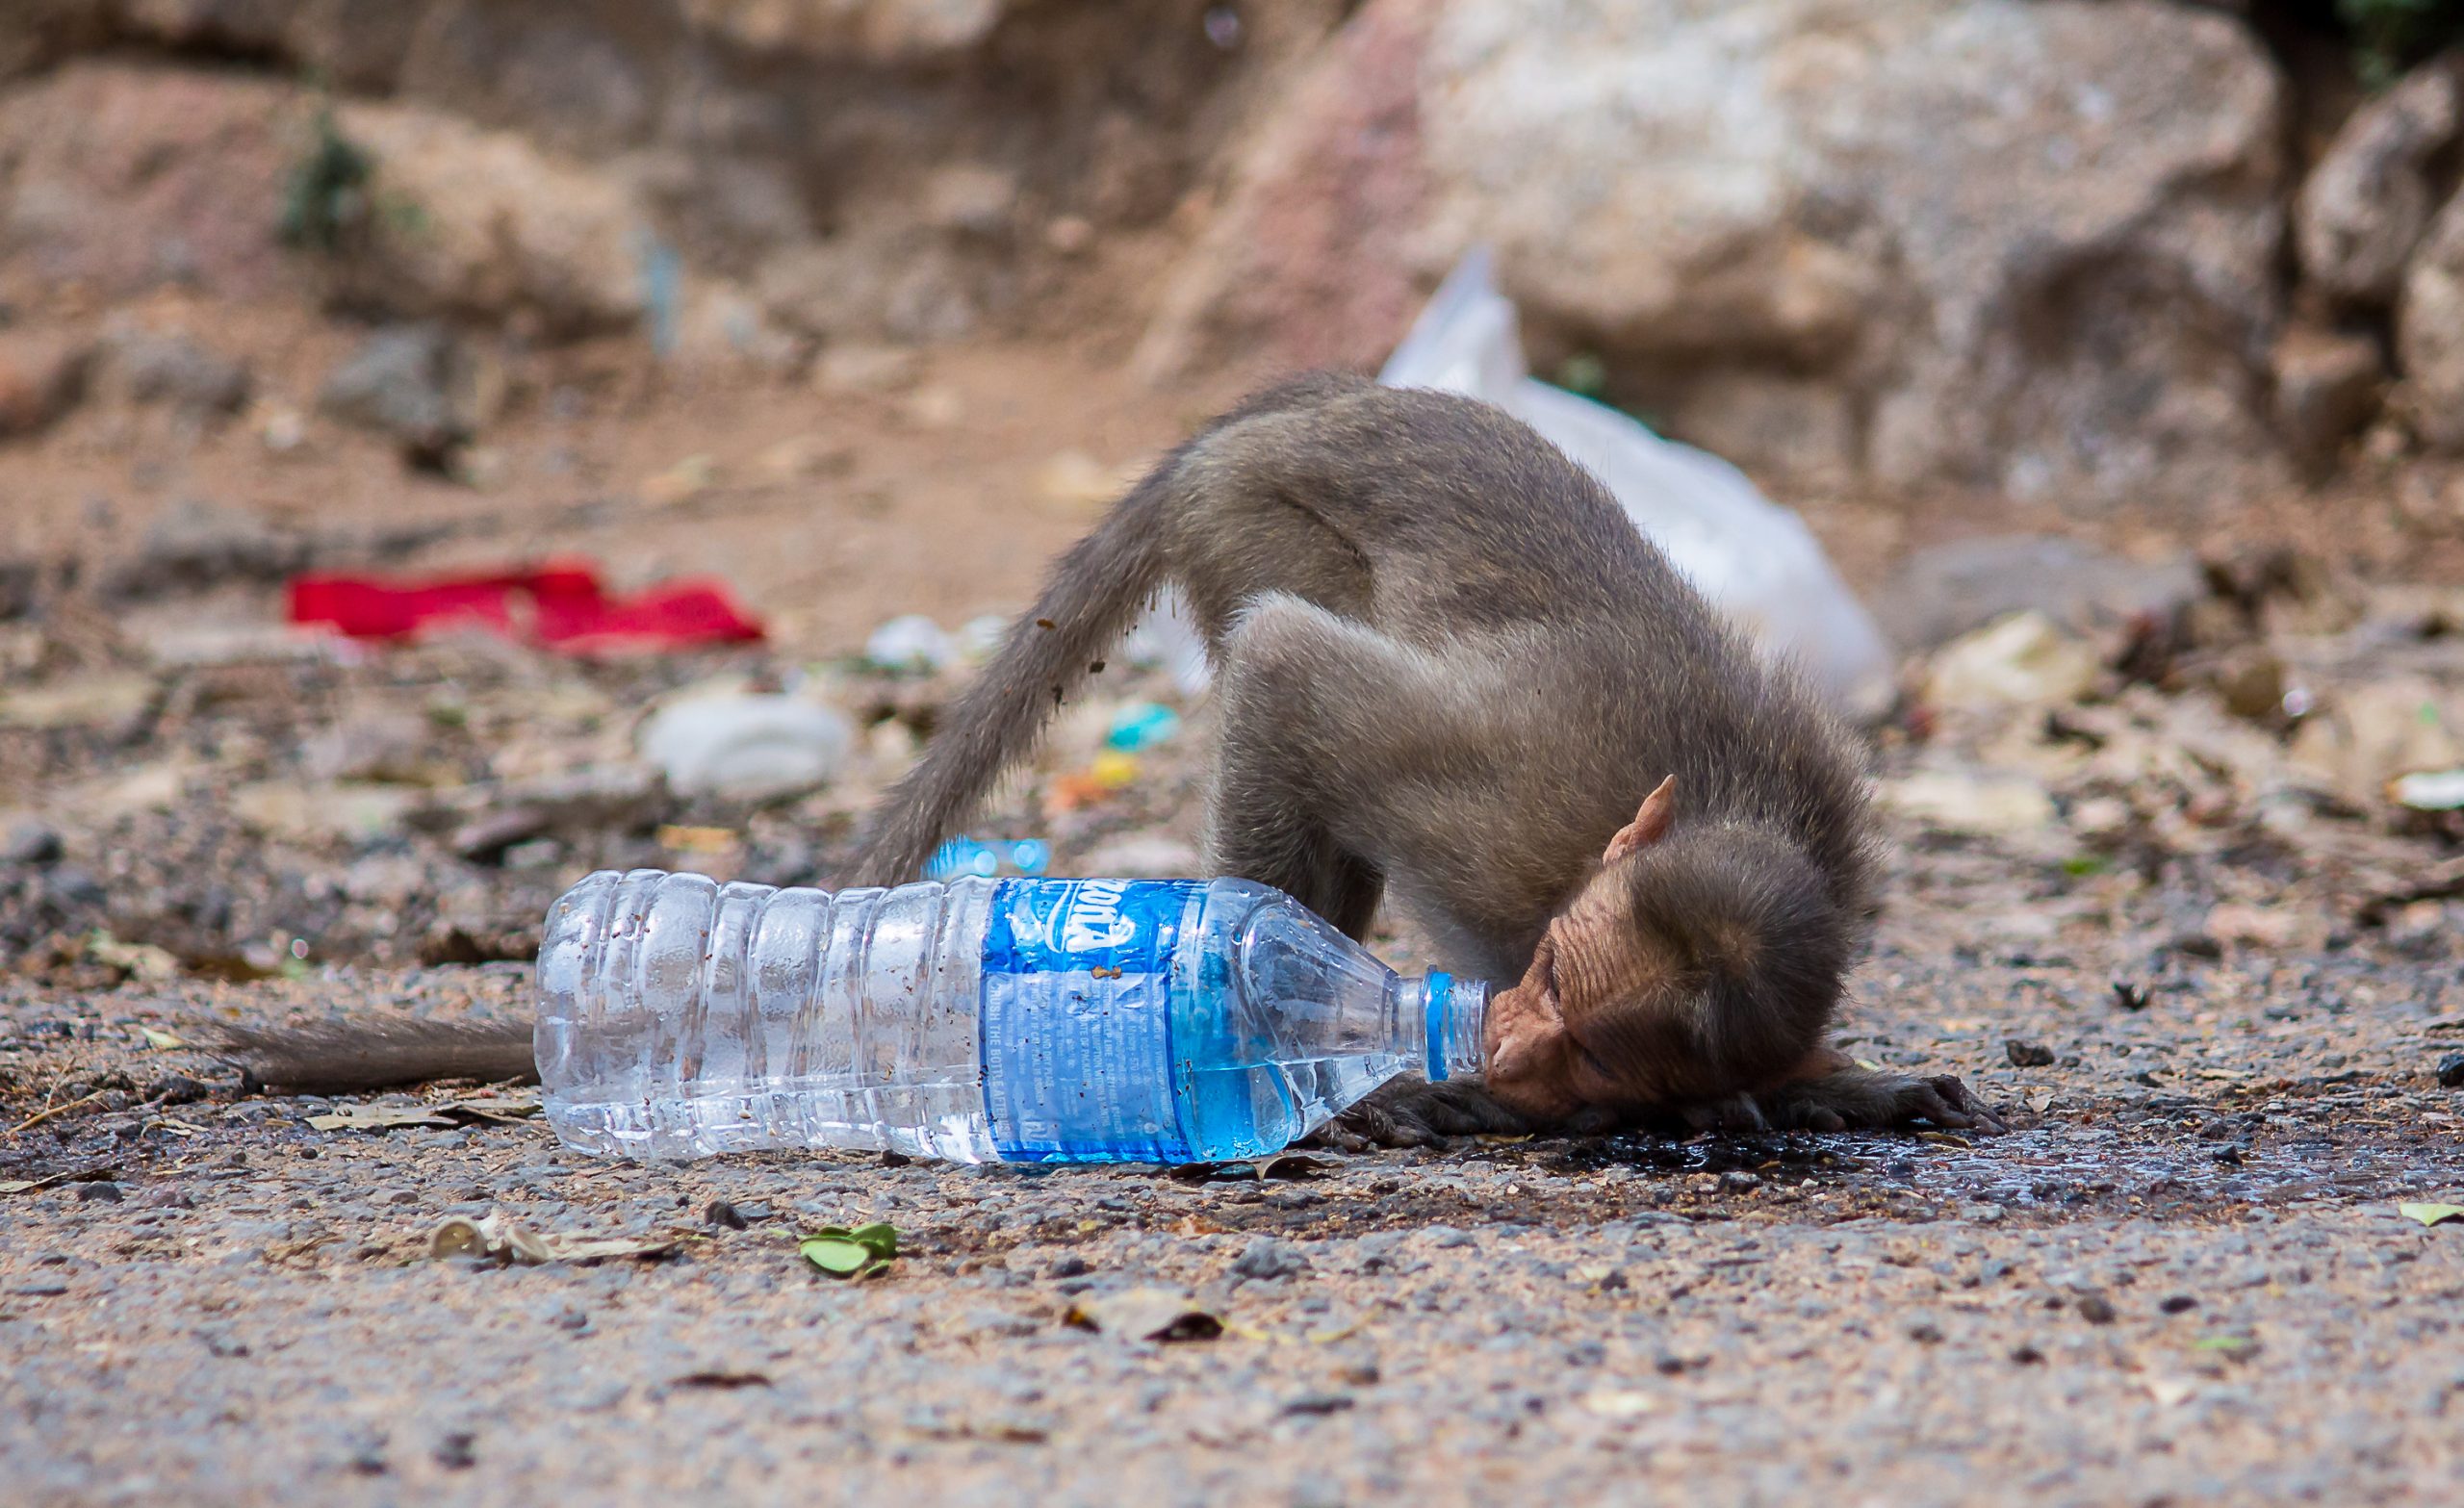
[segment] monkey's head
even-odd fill
[[[1647,797],[1633,820],[1610,838],[1600,870],[1551,922],[1522,981],[1492,998],[1487,1031],[1489,1088],[1502,1103],[1530,1116],[1561,1120],[1587,1109],[1674,1108],[1774,1086],[1816,1055],[1862,926],[1838,904],[1812,859],[1775,831],[1747,825],[1678,826],[1673,777]]]

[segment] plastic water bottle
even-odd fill
[[[553,905],[540,951],[535,1045],[551,1124],[566,1144],[604,1153],[682,1158],[762,1148],[854,1148],[960,1161],[1204,1163],[1265,1155],[1291,1143],[1406,1068],[1437,1080],[1479,1069],[1487,986],[1438,973],[1405,981],[1286,894],[1252,882],[975,878],[825,894],[638,869],[592,874]]]

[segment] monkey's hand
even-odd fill
[[[1794,1080],[1758,1097],[1762,1113],[1773,1127],[1834,1131],[1854,1127],[1887,1128],[1925,1123],[1939,1128],[1997,1134],[2009,1129],[2003,1119],[1953,1075],[1919,1077],[1852,1066],[1811,1078]]]
[[[1415,1078],[1399,1078],[1386,1084],[1318,1131],[1310,1139],[1315,1145],[1346,1152],[1363,1152],[1382,1147],[1427,1146],[1449,1137],[1478,1135],[1517,1135],[1536,1129],[1531,1121],[1496,1101],[1476,1081],[1455,1080],[1433,1084]]]

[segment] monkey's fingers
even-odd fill
[[[2000,1115],[1970,1091],[1956,1075],[1940,1075],[1921,1082],[1924,1092],[1922,1114],[1938,1125],[1950,1129],[1973,1130],[1986,1134],[2000,1134],[2010,1129]]]

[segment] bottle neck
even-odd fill
[[[1482,1071],[1489,985],[1485,982],[1458,979],[1442,971],[1400,981],[1400,1026],[1407,1040],[1415,1040],[1425,1077],[1432,1083],[1477,1076]]]

